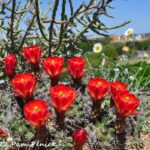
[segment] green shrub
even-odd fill
[[[93,45],[92,45],[89,43],[83,43],[83,42],[79,44],[79,48],[84,50],[85,51],[92,51]]]
[[[143,40],[143,41],[135,41],[135,43],[133,41],[129,41],[124,44],[127,45],[128,47],[132,48],[132,49],[135,48],[136,50],[149,50],[150,49],[150,40]],[[135,44],[135,45],[134,45]]]
[[[91,52],[87,54],[86,53],[85,58],[87,62],[87,66],[88,68],[90,64],[92,67],[99,67],[100,64],[102,60],[101,56],[102,58],[101,54],[102,56],[102,53],[97,53],[99,54],[92,52]]]
[[[132,58],[137,54],[137,50],[135,49],[130,48],[128,53],[127,54],[128,58]]]
[[[106,37],[104,38],[97,38],[93,40],[93,43],[103,43],[101,44],[106,45],[110,44],[111,40],[111,38],[110,37]]]
[[[130,72],[133,72],[131,73],[137,75],[135,76],[137,80],[138,81],[139,81],[140,86],[145,86],[145,85],[146,82],[149,81],[150,81],[150,69],[150,65],[143,61],[141,62],[139,62],[134,64],[130,64],[128,65]],[[150,82],[146,85],[147,87],[150,87]],[[124,65],[123,66],[124,68]]]
[[[141,50],[142,49],[141,44],[141,42],[139,41],[135,41],[135,49],[137,50]]]
[[[150,40],[143,40],[145,41],[141,41],[140,45],[141,43],[141,50],[148,50],[148,49],[150,45]]]
[[[121,55],[125,52],[122,51],[122,49],[124,45],[124,43],[120,42],[116,42],[111,45],[115,46],[115,48],[118,54]]]
[[[111,45],[106,45],[103,50],[104,53],[106,57],[107,57],[111,60],[117,60],[119,55],[118,54],[117,50],[116,50],[115,46]]]
[[[134,45],[134,42],[132,41],[128,41],[124,44],[127,46],[128,46],[128,47],[133,49]]]

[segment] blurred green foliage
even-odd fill
[[[149,64],[144,61],[141,61],[143,62],[139,62],[134,64],[129,64],[128,67],[130,71],[134,74],[135,74],[136,77],[139,82],[139,83],[141,86],[145,86],[146,83],[144,82],[148,81],[149,81],[149,82],[147,82],[147,86],[150,87],[150,69],[150,64]]]
[[[81,43],[80,42],[79,48],[85,50],[87,52],[88,51],[92,51],[92,44],[88,43],[83,43],[85,42]]]
[[[124,43],[120,42],[116,42],[112,44],[115,48],[118,54],[118,55],[122,55],[124,52],[123,53],[122,49],[124,45]]]
[[[119,55],[115,47],[116,46],[111,45],[107,45],[104,47],[104,51],[103,52],[108,59],[113,60],[117,60]]]
[[[123,53],[122,49],[124,46],[128,46],[129,48],[129,53],[127,54],[130,58],[131,57],[135,55],[137,50],[150,50],[150,39],[145,40],[141,41],[128,41],[124,43],[122,42],[111,42],[111,38],[107,37],[108,38],[102,38],[92,39],[90,43],[80,43],[79,46],[81,50],[82,48],[85,52],[89,52],[93,51],[93,45],[96,43],[102,43],[103,47],[103,50],[105,50],[108,52],[104,52],[110,56],[111,52],[113,55],[113,59],[117,59],[114,57],[124,54],[124,51]],[[113,53],[112,51],[113,49]]]
[[[135,49],[138,50],[150,50],[150,39],[146,39],[148,40],[139,41],[135,41],[135,45],[134,46],[134,42],[133,41],[129,41],[124,44],[128,46],[130,46],[128,47],[133,48],[135,46]]]
[[[87,63],[87,68],[90,67],[95,67],[93,68],[99,67],[100,63],[101,63],[102,59],[101,53],[97,53],[99,54],[92,52],[90,53],[89,53],[84,56],[87,62],[86,65]]]

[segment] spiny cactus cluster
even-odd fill
[[[126,84],[120,81],[109,82],[108,80],[100,77],[90,77],[87,81],[86,85],[82,84],[82,80],[86,74],[85,72],[86,62],[83,57],[72,57],[66,62],[67,64],[66,68],[70,77],[71,77],[69,83],[61,83],[59,82],[62,72],[63,74],[65,59],[58,56],[51,56],[43,59],[41,64],[40,58],[41,59],[43,51],[38,45],[34,46],[26,47],[22,50],[22,54],[29,64],[31,69],[27,69],[28,72],[23,71],[20,73],[16,72],[17,59],[12,53],[4,58],[6,78],[8,83],[4,89],[4,90],[8,89],[9,101],[9,107],[6,104],[8,103],[2,103],[2,107],[9,108],[13,111],[11,119],[4,113],[2,117],[2,122],[7,124],[7,131],[1,127],[2,132],[0,136],[5,140],[12,136],[15,143],[12,147],[20,146],[24,143],[29,144],[22,147],[31,149],[32,142],[38,142],[45,145],[42,146],[43,149],[46,149],[46,145],[50,148],[59,149],[72,149],[76,150],[89,149],[98,149],[108,147],[113,147],[110,143],[114,141],[116,147],[121,143],[123,148],[125,144],[125,124],[129,116],[137,114],[135,111],[139,104],[139,99],[133,94],[129,90]],[[35,144],[35,148],[39,149],[41,147]],[[43,71],[50,77],[47,79]],[[8,120],[3,120],[5,115]]]

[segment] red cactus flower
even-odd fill
[[[12,85],[16,93],[21,96],[24,100],[28,101],[32,100],[33,92],[35,88],[36,82],[34,75],[33,75],[29,73],[24,73],[26,74],[22,74],[16,75],[16,76],[12,81]]]
[[[126,84],[120,81],[116,81],[114,82],[110,82],[110,95],[111,93],[110,107],[116,106],[114,104],[115,99],[116,101],[116,96],[121,93],[128,91],[128,88]]]
[[[39,63],[40,58],[42,54],[42,52],[41,48],[37,45],[33,46],[25,47],[22,52],[23,57],[30,63],[32,64],[36,64]]]
[[[135,114],[135,111],[138,106],[140,101],[139,102],[139,98],[138,100],[135,95],[128,92],[124,92],[124,93],[119,94],[116,98],[115,104],[117,113],[118,115],[123,117],[127,117],[131,115]]]
[[[87,134],[86,130],[82,129],[78,129],[80,130],[76,130],[73,134],[72,137],[74,145],[74,149],[77,150],[82,150],[83,145],[87,142]]]
[[[36,100],[30,102],[26,104],[25,103],[24,110],[25,119],[32,124],[33,127],[38,128],[42,127],[48,119],[51,114],[52,113],[49,113],[47,105],[45,101],[36,99]]]
[[[70,105],[75,101],[76,95],[76,91],[74,90],[70,87],[68,87],[62,84],[58,84],[60,85],[56,85],[55,87],[51,87],[50,90],[50,94],[53,102],[53,106],[59,111],[63,111],[68,110],[69,107],[70,109]]]
[[[41,48],[37,45],[33,46],[25,47],[22,52],[23,57],[30,63],[33,70],[36,75],[37,78],[40,76],[37,74],[39,70],[39,64],[40,58],[42,54],[42,52]]]
[[[8,136],[8,132],[1,128],[0,129],[0,138],[7,138]]]
[[[88,92],[89,94],[92,98],[93,102],[92,111],[92,115],[93,119],[98,117],[101,109],[101,104],[108,91],[109,87],[109,85],[107,81],[108,80],[106,80],[102,78],[91,78],[88,83],[87,86]]]
[[[112,98],[115,99],[116,95],[120,94],[120,93],[128,91],[128,88],[126,84],[120,81],[114,81],[116,82],[112,82],[110,83],[111,91]]]
[[[90,95],[94,101],[102,101],[104,97],[105,97],[107,93],[109,88],[109,84],[108,84],[107,80],[106,80],[102,78],[91,78],[88,83],[87,88]]]
[[[68,65],[68,71],[71,76],[73,80],[81,80],[84,73],[85,66],[85,62],[84,58],[80,57],[73,57],[69,60]]]
[[[115,102],[117,117],[115,125],[116,133],[121,133],[125,128],[125,120],[128,116],[138,114],[135,111],[138,106],[140,101],[139,102],[139,98],[138,100],[135,95],[128,92],[123,92],[125,93],[122,93],[116,96],[116,100],[113,102]]]
[[[7,76],[11,79],[14,77],[15,73],[15,69],[17,61],[14,55],[12,54],[10,54],[4,58],[5,71],[6,71]]]
[[[49,57],[43,60],[42,62],[45,72],[50,76],[51,80],[51,81],[56,82],[53,86],[56,84],[57,84],[58,81],[61,74],[63,70],[64,63],[64,59],[60,57],[56,56],[52,56],[50,57]]]
[[[57,123],[62,126],[64,125],[64,118],[65,112],[71,108],[71,104],[75,101],[76,95],[76,91],[74,90],[70,87],[68,87],[62,84],[60,84],[50,88],[50,93],[52,100],[52,105],[55,109],[55,110],[57,117]]]

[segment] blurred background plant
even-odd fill
[[[48,51],[49,55],[56,54],[63,54],[67,55],[71,50],[71,54],[74,55],[74,51],[82,52],[79,46],[80,41],[88,42],[91,41],[85,37],[86,33],[90,30],[96,34],[103,36],[108,36],[107,31],[113,28],[117,28],[125,25],[129,23],[128,21],[118,26],[112,27],[110,28],[105,26],[105,24],[100,20],[100,16],[104,15],[104,16],[112,18],[111,14],[108,13],[107,9],[111,9],[113,7],[109,4],[113,1],[111,0],[100,0],[96,1],[94,0],[90,0],[89,3],[85,3],[85,1],[81,1],[81,3],[77,9],[75,9],[72,0],[67,1],[65,0],[51,0],[50,2],[46,2],[47,4],[47,8],[43,8],[43,2],[39,0],[33,1],[35,0],[28,0],[25,2],[21,0],[9,0],[5,1],[1,0],[0,3],[0,15],[1,13],[0,22],[0,31],[2,38],[0,45],[0,50],[1,54],[8,52],[19,54],[20,50],[27,44],[33,44],[37,43],[45,47],[45,53]],[[57,10],[60,9],[61,13]],[[61,16],[58,15],[59,12]]]

